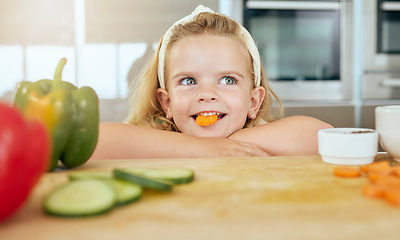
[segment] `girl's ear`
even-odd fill
[[[167,118],[170,119],[172,119],[172,113],[169,94],[166,90],[162,88],[158,88],[157,91],[157,98],[165,113]]]
[[[264,100],[266,92],[265,88],[261,86],[254,88],[251,92],[250,107],[248,113],[248,117],[252,119],[254,119],[256,116]]]

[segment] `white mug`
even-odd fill
[[[382,106],[376,107],[375,112],[375,123],[376,129],[379,134],[379,141],[384,150],[388,152],[388,154],[392,156],[393,159],[400,162],[400,105],[389,105],[387,106]]]

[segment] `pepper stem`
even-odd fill
[[[67,61],[67,59],[66,58],[62,58],[59,62],[55,71],[54,78],[52,84],[52,90],[54,90],[60,88],[62,79],[61,77],[62,75],[62,71]]]

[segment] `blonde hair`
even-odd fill
[[[179,131],[172,120],[167,119],[162,107],[157,99],[157,90],[160,86],[158,79],[158,67],[159,53],[162,42],[162,38],[153,56],[146,67],[147,71],[143,72],[139,79],[140,81],[130,100],[132,108],[126,122],[131,124],[165,130],[174,131]],[[206,12],[201,12],[192,21],[183,24],[179,24],[173,28],[166,48],[165,57],[165,66],[168,66],[169,52],[176,42],[186,37],[207,34],[232,38],[236,40],[244,46],[246,45],[243,35],[241,33],[241,26],[235,21],[221,14]],[[266,94],[264,100],[256,118],[252,119],[248,118],[245,124],[244,128],[255,126],[261,118],[268,122],[274,121],[282,117],[283,110],[281,101],[268,84],[266,75],[263,67],[261,63],[261,81],[260,85],[266,89]],[[255,78],[251,55],[248,53],[250,59],[249,68],[252,68],[253,87],[255,87],[254,78]],[[275,108],[273,105],[275,100],[278,106]]]

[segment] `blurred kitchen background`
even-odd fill
[[[223,0],[87,0],[0,0],[0,100],[12,102],[16,84],[22,80],[35,81],[44,78],[52,78],[59,59],[65,57],[69,60],[63,71],[63,80],[72,82],[78,86],[91,86],[99,94],[101,121],[123,121],[127,112],[131,84],[163,34],[174,22],[192,12],[199,3],[232,17],[244,25],[253,36],[260,50],[272,87],[282,99],[285,107],[285,116],[296,115],[313,116],[339,127],[365,127],[374,128],[374,106],[386,104],[400,104],[400,0],[318,0],[289,1]]]

